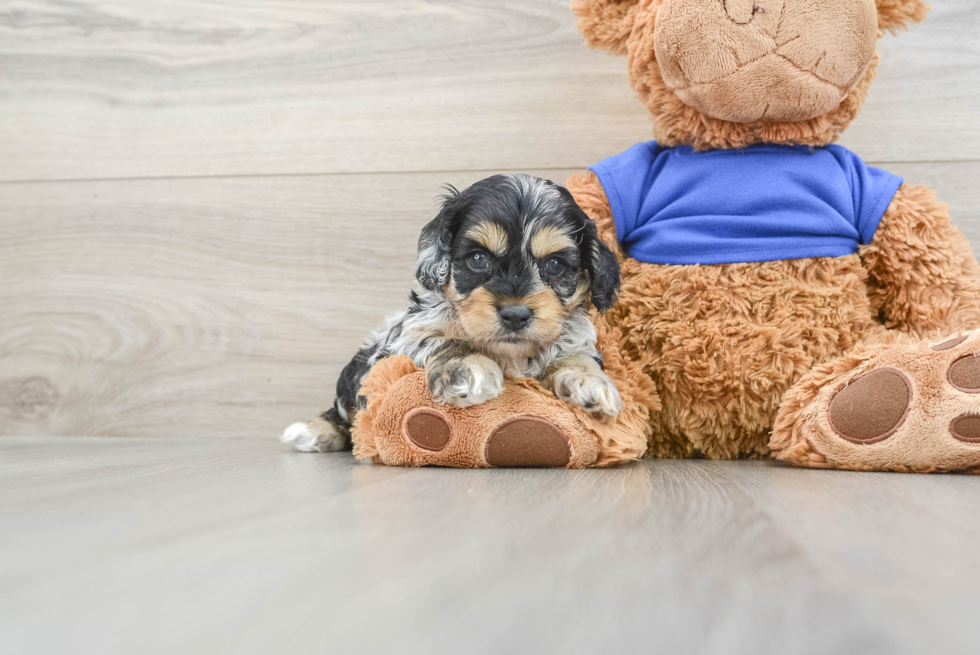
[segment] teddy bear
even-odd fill
[[[858,114],[877,70],[877,39],[924,19],[929,7],[919,0],[573,0],[572,7],[588,46],[626,56],[632,87],[652,115],[654,137],[572,176],[565,184],[621,263],[622,289],[617,303],[604,314],[592,314],[607,372],[620,389],[625,409],[613,420],[603,420],[563,404],[532,380],[508,380],[503,395],[481,406],[462,409],[434,404],[425,387],[424,374],[406,359],[379,362],[364,385],[368,404],[354,425],[355,455],[392,465],[607,467],[641,457],[731,459],[772,457],[807,467],[913,472],[980,472],[980,330],[980,265],[933,191],[871,166],[835,141]]]

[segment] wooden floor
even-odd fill
[[[527,653],[976,653],[980,632],[979,488],[974,477],[901,475],[799,470],[768,462],[647,461],[611,471],[402,469],[355,464],[349,455],[307,455],[287,452],[271,441],[0,438],[0,653],[37,653]]]

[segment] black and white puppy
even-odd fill
[[[620,286],[619,265],[612,251],[598,238],[596,228],[563,186],[527,175],[495,175],[459,192],[452,188],[436,218],[424,227],[419,239],[416,284],[406,311],[392,318],[369,339],[340,375],[333,407],[315,421],[290,425],[280,439],[300,451],[325,452],[351,448],[350,426],[356,412],[365,405],[359,390],[364,377],[379,359],[400,353],[427,370],[429,388],[437,401],[465,407],[488,401],[502,393],[504,375],[539,379],[559,397],[588,411],[615,417],[623,407],[619,392],[602,370],[602,359],[596,348],[596,332],[588,317],[591,304],[602,312],[613,305]]]

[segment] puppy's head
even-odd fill
[[[419,241],[417,279],[425,288],[444,293],[457,309],[466,338],[478,346],[513,356],[532,356],[560,338],[567,315],[590,302],[601,312],[613,305],[620,286],[619,265],[614,255],[598,237],[594,223],[580,209],[566,189],[551,182],[525,175],[497,175],[478,182],[462,192],[451,191],[437,217],[424,228]]]

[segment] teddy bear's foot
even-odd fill
[[[484,437],[484,426],[457,425],[455,431],[451,422],[454,417],[429,407],[413,409],[405,417],[400,435],[394,435],[396,441],[401,435],[424,452],[421,457],[410,457],[411,463],[455,465],[462,461],[478,466],[507,467],[568,467],[572,459],[572,438],[556,424],[539,416],[527,415],[510,418],[497,425]],[[437,455],[449,447],[455,435],[461,442],[451,458],[443,459]],[[461,459],[461,449],[472,449]],[[577,462],[580,466],[594,463],[587,460]],[[477,434],[467,432],[477,426]]]
[[[938,472],[959,471],[980,472],[980,330],[939,340],[909,344],[868,346],[815,369],[787,392],[777,417],[770,445],[776,457],[799,465],[815,467],[913,472]]]
[[[589,419],[530,380],[507,380],[500,397],[466,408],[436,402],[428,389],[426,374],[404,358],[391,358],[378,364],[364,384],[369,401],[368,407],[358,414],[354,428],[354,453],[360,458],[370,457],[387,465],[418,466],[430,465],[467,468],[504,467],[555,467],[582,468],[596,465],[600,459],[600,438],[585,424]]]

